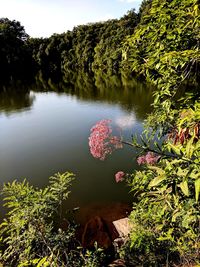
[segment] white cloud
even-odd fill
[[[124,115],[116,118],[115,121],[116,125],[122,129],[125,129],[133,127],[133,126],[136,122],[136,118],[134,113],[132,113],[128,115]]]

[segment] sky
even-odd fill
[[[74,26],[116,18],[120,18],[129,10],[135,8],[137,11],[142,1],[143,0],[0,0],[0,18],[6,17],[11,20],[17,20],[25,27],[25,31],[32,37],[48,37],[54,33],[62,33],[68,30],[72,30]]]

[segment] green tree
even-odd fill
[[[26,44],[28,37],[28,36],[25,31],[24,28],[19,22],[14,20],[12,21],[6,18],[1,18],[0,21],[0,70],[4,75],[11,76],[21,73],[27,69],[27,68],[28,63],[30,68],[31,68],[32,64],[31,59],[31,55],[29,50]]]
[[[107,73],[111,75],[118,72],[121,66],[122,54],[122,43],[127,36],[133,33],[135,27],[138,21],[138,17],[134,10],[130,10],[125,16],[118,20],[110,20],[104,23],[104,31],[103,31],[99,42],[95,48],[95,53],[93,65],[93,71],[100,70]]]

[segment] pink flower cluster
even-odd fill
[[[115,176],[115,180],[118,184],[118,182],[122,182],[124,179],[125,173],[122,171],[120,171],[116,173]]]
[[[99,158],[100,160],[104,160],[107,155],[113,153],[111,152],[115,149],[122,148],[122,143],[120,138],[112,135],[112,130],[110,125],[111,121],[112,120],[102,120],[98,122],[97,121],[96,125],[91,128],[91,133],[89,139],[89,143],[90,151],[94,158]]]
[[[142,156],[138,157],[137,162],[139,165],[146,164],[154,165],[156,162],[157,164],[157,162],[160,157],[161,156],[157,156],[152,152],[148,152],[147,154]]]

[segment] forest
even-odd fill
[[[135,198],[130,216],[133,227],[128,242],[112,257],[124,259],[124,266],[200,266],[200,96],[199,92],[200,76],[200,4],[198,0],[144,0],[138,12],[131,10],[121,18],[79,26],[62,34],[55,34],[48,38],[30,38],[19,22],[4,18],[0,19],[0,69],[2,76],[1,82],[10,82],[16,79],[40,77],[51,80],[62,79],[62,83],[66,85],[81,79],[87,79],[88,74],[97,79],[106,79],[115,75],[123,77],[127,75],[144,80],[154,86],[153,112],[148,115],[144,133],[140,136],[134,136],[129,145],[138,148],[139,155],[137,160],[142,169],[131,172],[124,178]],[[15,182],[4,186],[2,191],[6,204],[10,210],[0,229],[0,246],[2,262],[6,264],[12,262],[13,266],[107,266],[107,257],[110,252],[105,252],[96,247],[91,251],[79,250],[77,246],[73,223],[65,232],[59,228],[55,219],[56,209],[68,197],[69,187],[74,177],[70,172],[51,177],[49,187],[38,191],[26,182],[22,183]],[[119,142],[125,146],[126,141],[121,138]]]

